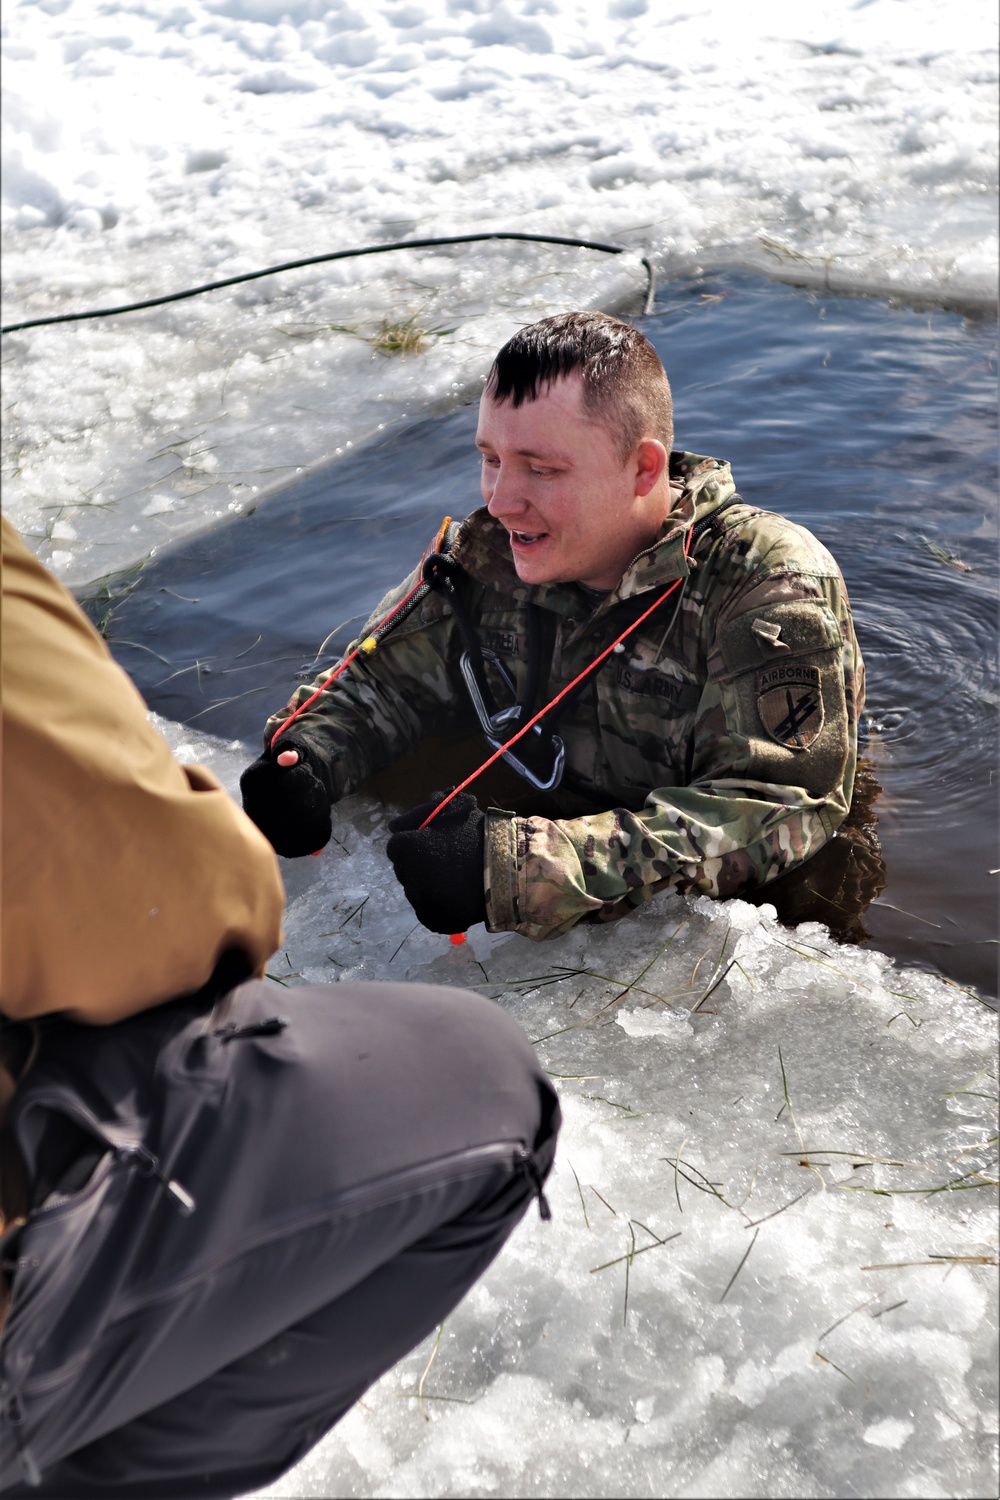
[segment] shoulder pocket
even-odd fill
[[[841,651],[844,639],[833,611],[822,601],[795,600],[766,606],[729,621],[720,631],[718,644],[726,670],[719,682],[729,684],[739,733],[747,740],[750,754],[749,774],[755,779],[801,788],[813,796],[827,796],[842,782],[850,740]]]
[[[822,600],[794,600],[768,605],[758,610],[752,610],[727,622],[719,632],[719,646],[728,675],[736,675],[761,666],[773,666],[799,655],[815,655],[841,649],[843,638],[839,623],[830,607]]]

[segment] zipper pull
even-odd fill
[[[519,1160],[522,1170],[534,1189],[534,1195],[538,1201],[539,1216],[542,1221],[550,1221],[552,1217],[550,1206],[543,1190],[543,1181],[538,1167],[533,1156],[529,1152],[522,1150],[519,1154]]]
[[[188,1217],[195,1211],[196,1203],[191,1194],[176,1179],[164,1180],[165,1189],[172,1198],[178,1211],[184,1217]]]
[[[234,1040],[258,1036],[276,1035],[285,1029],[290,1022],[284,1017],[273,1017],[266,1020],[241,1026],[234,1022],[228,1022],[213,1033],[225,1044]]]
[[[116,1158],[135,1166],[142,1177],[155,1177],[166,1190],[179,1213],[185,1217],[191,1216],[196,1207],[196,1202],[192,1195],[175,1179],[168,1179],[161,1169],[157,1158],[142,1144],[117,1147],[115,1152]]]

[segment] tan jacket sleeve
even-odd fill
[[[0,1011],[9,1018],[27,1018],[58,1011],[88,1023],[107,1024],[205,984],[226,949],[242,948],[257,972],[280,942],[283,889],[275,857],[267,842],[208,771],[198,766],[181,767],[147,719],[144,702],[66,590],[40,565],[8,522],[4,520],[2,610],[2,953],[0,957]]]

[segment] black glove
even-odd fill
[[[331,837],[332,828],[328,793],[312,763],[312,753],[304,742],[292,736],[280,735],[274,745],[267,750],[243,772],[240,782],[244,810],[269,841],[277,853],[285,857],[299,857],[313,853],[324,847]],[[277,756],[287,750],[298,752],[299,760],[294,766],[284,767],[277,765]]]
[[[406,896],[421,924],[435,933],[456,934],[486,920],[484,885],[485,818],[471,793],[459,794],[423,831],[419,827],[446,794],[438,792],[428,802],[392,820],[386,852]]]

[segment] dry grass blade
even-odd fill
[[[729,1209],[735,1206],[729,1203],[718,1189],[718,1184],[712,1182],[696,1167],[692,1164],[684,1161],[679,1157],[673,1159],[666,1157],[660,1159],[671,1164],[679,1175],[693,1187],[714,1197]],[[688,1175],[688,1172],[695,1173],[701,1181],[696,1180],[696,1178]]]
[[[633,991],[650,996],[653,1001],[663,1003],[663,998],[641,988],[638,983],[672,943],[680,931],[692,919],[685,917],[666,941],[658,949],[633,979],[625,982],[614,976],[607,976],[588,969],[566,968],[533,981],[515,981],[511,983],[554,983],[566,978],[582,975],[610,984],[623,986],[619,993],[596,1011],[582,1020],[531,1040],[531,1045],[535,1045],[584,1026],[598,1018]]]
[[[444,1321],[439,1326],[432,1350],[422,1373],[419,1379],[416,1393],[418,1404],[418,1408],[425,1421],[430,1420],[423,1406],[423,1389],[425,1381],[438,1352],[443,1332]]]
[[[419,928],[421,924],[417,923],[409,930],[392,954],[388,962],[392,963],[398,955],[402,948],[408,940]]]
[[[591,1102],[601,1102],[621,1111],[632,1118],[639,1119],[644,1117],[642,1113],[634,1110],[631,1106],[614,1101],[607,1096],[592,1094],[581,1094],[580,1097]]]
[[[523,978],[512,978],[504,982],[512,989],[519,988],[539,987],[561,982],[569,978],[578,977],[589,972],[581,968],[565,968],[557,965],[555,970],[540,976],[530,976]]]
[[[823,950],[815,950],[811,953],[801,951],[801,947],[796,947],[775,939],[778,944],[801,957],[827,968],[853,985],[870,992],[871,987],[832,964],[825,958],[816,957],[815,953]],[[805,943],[806,947],[811,946]]]
[[[604,1206],[608,1209],[612,1216],[617,1218],[618,1216],[617,1212],[604,1197],[600,1194],[596,1188],[591,1185],[590,1189]]]
[[[577,1174],[571,1163],[569,1165],[577,1187],[583,1213],[586,1228],[589,1231],[591,1227],[589,1221],[583,1191]]]
[[[840,1318],[823,1333],[819,1336],[818,1343],[822,1343],[825,1338],[844,1323],[861,1311],[870,1306],[873,1302],[877,1300],[877,1296],[868,1299]]]
[[[879,1263],[863,1266],[859,1268],[863,1272],[922,1267],[941,1266],[947,1264],[962,1264],[992,1266],[998,1265],[997,1257],[985,1255],[975,1256],[947,1255],[940,1255],[924,1260],[893,1263]]]
[[[538,1045],[545,1041],[572,1031],[588,1024],[603,1014],[626,997],[629,992],[629,986],[621,992],[615,996],[597,1011],[578,1022],[543,1035],[531,1041],[531,1045]]]
[[[997,1265],[998,1261],[996,1256],[981,1255],[967,1256],[929,1252],[929,1257],[932,1261],[990,1265]]]
[[[715,977],[710,985],[691,1009],[691,1015],[695,1014],[705,1002],[725,979],[734,967],[737,967],[735,960],[732,960],[723,972],[719,974]]]
[[[828,1365],[840,1374],[852,1384],[856,1383],[853,1378],[849,1374],[820,1352],[817,1349],[814,1353],[814,1357],[823,1363]]]
[[[849,1158],[861,1165],[878,1164],[924,1170],[934,1170],[933,1164],[899,1159],[884,1158],[866,1153],[850,1151],[837,1148],[810,1148],[806,1155],[839,1156]],[[801,1153],[797,1151],[784,1151],[777,1154],[782,1157],[798,1157]]]
[[[794,1198],[777,1209],[755,1221],[748,1222],[745,1227],[748,1228],[754,1228],[763,1223],[779,1215],[810,1194],[815,1190],[811,1186],[799,1194]]]
[[[733,963],[746,980],[752,991],[756,993],[758,989],[758,985],[756,985],[744,968],[738,961],[734,959]]]
[[[683,1212],[679,1190],[679,1164],[682,1152],[687,1142],[688,1137],[684,1137],[675,1155],[674,1164],[674,1178],[675,1196],[679,1212]]]
[[[759,1229],[756,1229],[752,1239],[735,1270],[719,1300],[720,1304],[724,1302],[736,1280],[743,1268],[757,1240],[759,1233]]]
[[[880,1309],[872,1314],[873,1319],[878,1318],[902,1307],[907,1305],[908,1299],[902,1299],[885,1308]]]
[[[826,1188],[826,1182],[818,1168],[811,1163],[804,1143],[804,1138],[798,1123],[790,1097],[786,1072],[781,1051],[780,1044],[778,1050],[779,1064],[781,1072],[785,1106],[788,1110],[791,1119],[802,1151],[802,1159],[801,1164],[814,1171],[824,1189]]]
[[[653,1244],[631,1249],[624,1254],[606,1263],[591,1269],[590,1274],[595,1274],[627,1261],[633,1260],[642,1254],[660,1247],[679,1237],[682,1232],[677,1231],[672,1234],[657,1240]]]
[[[731,933],[727,930],[719,956],[714,968],[713,977],[708,986],[697,1001],[690,1009],[692,1015],[697,1012],[704,1003],[733,968],[735,960],[731,960],[725,971],[720,973],[721,966],[723,962]],[[692,976],[692,987],[694,982],[694,978],[701,961],[700,959]]]
[[[966,1083],[955,1090],[944,1093],[939,1097],[945,1099],[963,1096],[978,1097],[986,1099],[994,1103],[998,1102],[997,1096],[982,1093],[972,1090],[971,1085],[977,1082],[984,1074],[991,1077],[988,1065],[982,1068]]]
[[[635,1238],[634,1229],[630,1221],[629,1227],[631,1239],[631,1249],[626,1257],[623,1320],[623,1326],[627,1326],[627,1320],[630,1274],[632,1262],[635,1254]]]
[[[880,907],[893,910],[912,919],[940,930],[942,924],[934,922],[897,906],[889,902],[881,900],[875,900],[870,904],[874,907]]]
[[[904,1188],[875,1188],[860,1184],[843,1182],[834,1185],[839,1191],[866,1193],[879,1196],[898,1196],[917,1195],[928,1197],[940,1193],[973,1190],[983,1187],[995,1187],[1000,1186],[997,1179],[985,1177],[981,1171],[973,1171],[932,1187]]]

